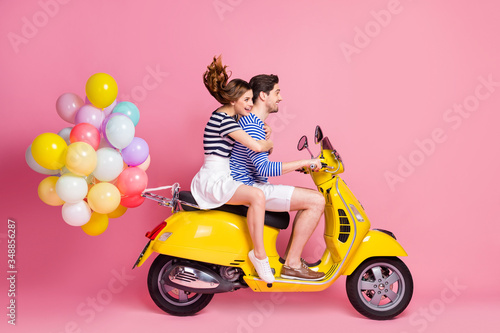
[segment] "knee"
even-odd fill
[[[315,192],[315,194],[312,199],[312,205],[314,208],[322,213],[324,211],[325,205],[325,200],[324,196],[320,193],[319,192]]]
[[[252,206],[259,207],[265,207],[266,199],[264,194],[262,190],[257,188],[253,188],[253,192],[251,194],[251,198],[252,198],[250,203]]]

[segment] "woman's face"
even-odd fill
[[[253,94],[252,90],[249,90],[243,94],[237,101],[233,102],[234,103],[234,107],[236,114],[243,116],[247,116],[250,113],[253,106],[253,102],[252,100]]]

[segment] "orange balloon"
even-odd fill
[[[127,211],[127,207],[125,207],[121,205],[119,205],[117,209],[110,213],[108,215],[109,218],[116,218],[120,217]]]
[[[56,184],[59,177],[55,176],[49,176],[44,179],[39,183],[38,190],[38,194],[40,199],[45,203],[51,206],[60,206],[64,204],[64,201],[57,195],[56,190]]]
[[[116,186],[112,184],[106,182],[102,182],[94,185],[89,191],[87,196],[88,204],[92,210],[101,214],[106,214],[111,213],[117,209],[120,203],[121,197],[120,193]]]
[[[107,229],[109,222],[108,216],[104,214],[100,214],[96,212],[93,212],[89,221],[81,227],[83,231],[87,234],[91,236],[96,236],[101,234]]]
[[[88,176],[93,172],[97,165],[97,155],[95,151],[90,144],[83,142],[74,142],[68,146],[67,150],[66,159],[66,166],[68,170],[76,175],[81,176]]]

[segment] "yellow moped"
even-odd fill
[[[413,282],[411,274],[406,265],[397,257],[408,255],[391,232],[379,229],[370,229],[370,222],[361,204],[338,175],[344,171],[344,165],[340,156],[318,126],[315,133],[315,142],[321,146],[320,159],[323,165],[320,171],[311,173],[309,168],[300,171],[310,174],[319,192],[323,194],[326,202],[324,217],[325,222],[324,237],[326,248],[320,260],[308,266],[312,269],[326,273],[322,281],[308,281],[279,278],[284,261],[276,250],[276,239],[281,229],[287,229],[290,215],[286,212],[267,212],[264,233],[265,249],[276,278],[274,283],[268,284],[259,278],[248,257],[248,252],[253,248],[246,224],[246,206],[225,205],[214,210],[199,210],[190,192],[180,190],[178,184],[172,185],[172,199],[147,192],[141,194],[146,198],[157,201],[159,205],[171,207],[174,214],[145,235],[150,239],[133,267],[141,267],[154,251],[159,254],[151,265],[148,276],[148,287],[150,295],[159,308],[170,314],[180,316],[194,315],[208,305],[215,293],[234,291],[245,287],[257,292],[299,292],[320,291],[329,287],[342,275],[346,275],[346,288],[348,297],[355,310],[369,318],[379,320],[391,319],[403,312],[410,302],[413,292]],[[309,149],[306,136],[299,140],[298,150]]]

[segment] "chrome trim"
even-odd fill
[[[219,281],[212,276],[200,270],[191,267],[185,266],[180,265],[173,268],[169,274],[168,278],[172,282],[176,284],[181,286],[185,286],[190,288],[211,289],[217,288],[219,285]]]

